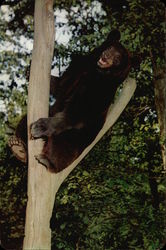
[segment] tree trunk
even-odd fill
[[[28,129],[31,123],[42,117],[48,117],[49,99],[49,88],[51,67],[54,45],[54,25],[53,4],[53,0],[35,0],[34,35],[34,44],[30,74],[30,79],[28,95]],[[51,234],[49,222],[54,201],[53,187],[54,179],[52,175],[46,171],[47,170],[37,163],[34,157],[34,155],[38,154],[43,144],[41,140],[34,141],[29,138],[28,143],[29,152],[28,153],[28,160],[29,164],[28,171],[28,200],[26,214],[25,236],[23,245],[23,249],[51,249]]]
[[[161,148],[163,163],[163,170],[166,171],[166,81],[166,74],[163,69],[163,71],[159,70],[161,69],[156,69],[154,66],[155,69],[154,84],[155,97],[155,101],[158,118],[159,125],[160,129],[161,141]]]

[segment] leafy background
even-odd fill
[[[76,249],[107,250],[154,250],[161,249],[165,242],[166,226],[165,216],[166,212],[165,194],[166,190],[166,180],[163,168],[163,148],[164,144],[163,131],[163,114],[165,100],[162,95],[164,90],[162,83],[165,61],[164,55],[165,19],[165,8],[163,2],[156,0],[111,0],[88,0],[84,1],[78,0],[61,1],[57,0],[54,5],[55,15],[55,25],[57,33],[55,44],[55,51],[52,66],[52,74],[61,74],[70,62],[71,54],[75,52],[87,53],[98,45],[104,40],[111,29],[118,28],[121,33],[121,42],[131,53],[141,55],[142,62],[139,70],[131,72],[130,76],[136,78],[137,84],[137,89],[132,99],[118,121],[80,164],[70,175],[62,185],[57,195],[53,215],[51,220],[52,236],[52,250],[60,249],[71,250]],[[33,23],[34,1],[26,0],[21,1],[15,0],[5,0],[0,3],[0,122],[1,203],[2,244],[5,249],[21,249],[24,233],[24,222],[27,197],[26,193],[27,183],[27,168],[14,157],[7,145],[8,138],[22,116],[26,113],[27,91],[33,39]],[[161,79],[158,85],[157,78]]]

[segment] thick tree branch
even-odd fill
[[[39,117],[48,117],[49,99],[49,87],[51,67],[54,45],[54,25],[53,4],[53,0],[35,0],[35,23],[34,44],[30,74],[30,80],[28,92],[28,129],[32,122],[36,121]],[[24,240],[23,249],[51,249],[51,233],[49,223],[52,212],[52,205],[54,202],[54,196],[51,191],[55,189],[52,186],[52,176],[45,168],[41,167],[35,159],[33,154],[37,154],[41,149],[43,145],[41,140],[29,140],[28,141],[28,158],[29,162],[28,171],[28,200],[26,214],[25,236]]]

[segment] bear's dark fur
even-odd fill
[[[88,55],[84,56],[74,56],[70,65],[61,78],[52,78],[56,100],[55,105],[50,109],[50,118],[42,118],[31,125],[31,133],[33,138],[44,138],[45,142],[41,155],[36,157],[39,162],[47,167],[52,172],[58,172],[64,169],[76,159],[81,153],[94,139],[104,124],[108,109],[111,103],[113,102],[115,93],[119,85],[124,81],[128,74],[132,65],[132,59],[128,51],[119,43],[120,35],[119,31],[112,31],[105,42],[98,48],[93,51]],[[16,132],[16,136],[26,141],[26,133],[25,126],[19,125]],[[116,59],[114,54],[118,54],[120,61],[116,63]],[[24,118],[21,123],[25,123],[26,118]],[[110,67],[105,66],[109,61]],[[113,46],[113,52],[110,51]],[[23,131],[20,130],[24,127]]]

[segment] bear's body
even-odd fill
[[[44,165],[52,172],[58,172],[62,170],[72,163],[81,153],[94,139],[104,124],[108,109],[114,98],[118,86],[124,81],[128,74],[131,67],[131,59],[127,51],[119,42],[120,35],[117,31],[113,31],[102,45],[86,56],[76,56],[72,61],[69,67],[60,79],[55,79],[55,93],[56,101],[50,112],[50,118],[42,118],[31,125],[31,133],[33,138],[44,138],[45,142],[42,153],[35,158]],[[16,136],[22,138],[17,129]]]
[[[85,58],[79,58],[77,62],[83,66],[77,69],[74,62],[73,64],[59,82],[60,86],[62,82],[63,87],[59,89],[59,93],[57,92],[55,105],[52,108],[51,113],[55,116],[64,112],[67,116],[68,121],[65,121],[66,129],[59,133],[54,132],[48,135],[42,153],[42,157],[49,159],[50,170],[59,172],[71,163],[94,139],[104,124],[108,108],[114,97],[117,88],[121,82],[114,81],[110,81],[110,75],[105,75],[100,72],[94,64],[88,67],[89,59],[85,62]],[[82,64],[81,59],[86,63]],[[44,159],[43,164],[47,164]],[[69,128],[67,128],[69,123]]]

